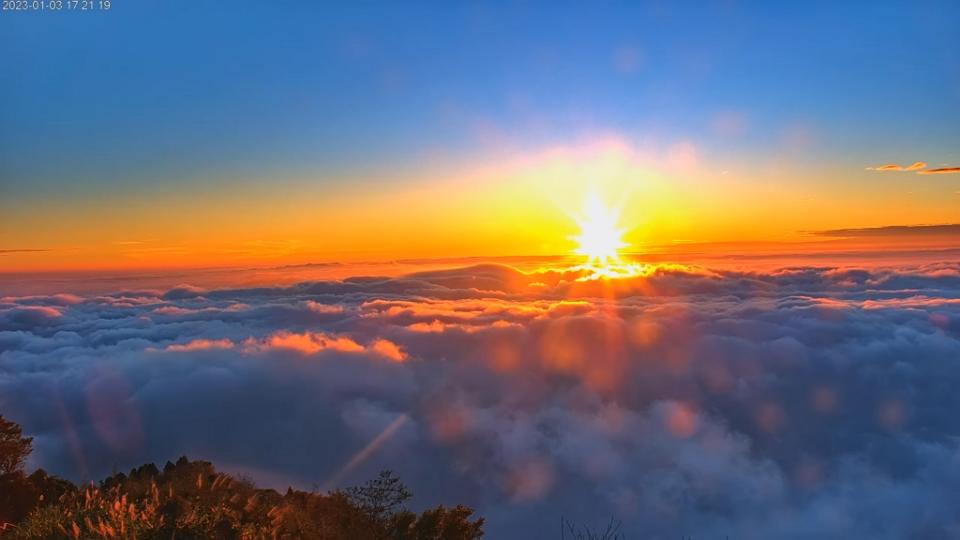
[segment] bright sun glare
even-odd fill
[[[596,193],[592,193],[586,198],[583,213],[575,219],[580,229],[579,234],[571,238],[578,244],[575,253],[586,257],[586,263],[578,267],[588,272],[582,279],[615,278],[635,276],[643,272],[644,266],[621,261],[620,250],[628,246],[623,237],[625,230],[619,225],[619,212],[614,208],[607,207]]]
[[[622,237],[624,232],[618,225],[619,216],[615,209],[607,208],[596,194],[590,194],[587,199],[582,217],[576,219],[581,233],[573,238],[578,244],[576,253],[586,256],[588,265],[605,266],[619,262],[619,250],[627,246]]]

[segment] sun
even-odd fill
[[[623,261],[620,250],[630,245],[622,239],[626,230],[619,225],[620,218],[618,210],[607,207],[596,193],[592,193],[587,196],[582,214],[573,217],[580,229],[579,234],[570,238],[578,244],[574,252],[586,258],[585,262],[572,268],[583,274],[576,281],[608,280],[630,278],[646,274],[651,270],[652,266]]]
[[[580,230],[579,234],[572,238],[578,245],[574,252],[587,257],[587,265],[604,267],[620,263],[619,250],[629,245],[623,240],[624,230],[618,225],[619,215],[615,209],[607,208],[601,200],[595,193],[591,193],[586,199],[582,216],[575,218]]]

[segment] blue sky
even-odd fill
[[[954,222],[960,200],[956,174],[921,176],[867,169],[889,163],[956,167],[960,160],[960,7],[955,3],[848,2],[844,3],[633,2],[586,7],[563,3],[429,3],[377,4],[114,1],[109,12],[3,12],[0,21],[0,250],[45,249],[5,258],[14,268],[73,268],[79,265],[173,264],[173,252],[184,257],[178,264],[226,264],[232,255],[270,244],[290,262],[351,258],[566,252],[566,212],[549,199],[576,200],[603,157],[593,155],[550,178],[509,191],[514,177],[530,179],[555,147],[582,154],[598,141],[620,141],[627,152],[615,193],[643,193],[625,217],[638,233],[631,243],[795,240],[802,231]],[[146,252],[122,247],[152,242]]]
[[[492,125],[513,144],[534,146],[603,130],[707,138],[710,151],[749,158],[760,153],[787,123],[817,126],[821,145],[809,161],[860,162],[871,159],[947,159],[957,154],[960,111],[960,7],[950,3],[819,3],[789,6],[778,3],[629,3],[588,9],[549,3],[467,4],[451,8],[435,3],[342,6],[318,3],[115,2],[109,13],[4,13],[0,20],[4,56],[0,87],[2,187],[11,196],[68,189],[105,189],[119,183],[197,181],[233,171],[308,171],[320,174],[368,168],[409,167],[424,151],[439,151],[453,159],[488,151],[476,125]],[[725,110],[742,111],[751,129],[733,141],[710,132],[710,116]]]

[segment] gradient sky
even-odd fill
[[[327,5],[314,2],[115,1],[108,13],[1,13],[0,29],[0,266],[10,270],[151,267],[424,257],[569,253],[574,226],[569,215],[592,189],[620,205],[633,247],[686,242],[804,240],[806,230],[955,223],[960,212],[960,175],[868,170],[881,165],[926,162],[926,169],[960,166],[960,5],[954,2],[690,3],[627,3],[590,10],[555,3]]]

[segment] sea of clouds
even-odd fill
[[[0,413],[20,423],[36,439],[30,463],[80,482],[149,461],[163,462],[185,453],[273,486],[327,489],[358,483],[387,467],[398,472],[415,493],[414,506],[466,503],[485,515],[490,539],[558,538],[560,517],[600,527],[613,515],[629,538],[957,538],[960,529],[960,263],[889,267],[800,267],[755,271],[663,266],[632,279],[580,282],[574,269],[525,273],[496,264],[386,278],[353,278],[274,287],[215,289],[128,290],[102,295],[8,296],[0,299]]]

